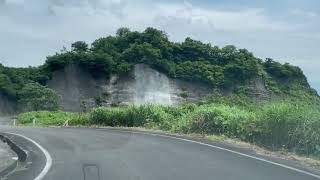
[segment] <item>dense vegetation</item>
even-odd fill
[[[23,99],[22,93],[24,86],[29,83],[37,83],[45,87],[47,81],[51,78],[52,72],[63,69],[67,65],[71,63],[75,63],[87,70],[96,78],[107,78],[112,74],[117,74],[129,72],[135,63],[144,63],[152,66],[174,78],[184,79],[190,81],[200,81],[208,84],[217,89],[231,89],[240,88],[246,86],[246,82],[258,76],[262,76],[266,80],[268,89],[270,92],[278,94],[294,94],[292,90],[299,90],[309,94],[315,94],[309,86],[303,73],[300,68],[287,64],[281,64],[270,59],[264,61],[256,57],[246,49],[238,49],[231,45],[220,48],[187,37],[185,41],[180,43],[170,42],[167,35],[162,31],[152,28],[148,28],[142,32],[131,31],[127,28],[120,28],[117,32],[115,36],[110,36],[97,39],[89,46],[86,42],[80,41],[73,43],[70,51],[64,50],[51,56],[48,56],[44,65],[38,67],[18,68],[5,67],[0,64],[0,92],[6,95],[16,101]],[[48,108],[41,108],[45,110]]]
[[[59,97],[57,93],[53,90],[37,83],[27,83],[22,89],[19,93],[20,98],[19,101],[19,105],[23,111],[33,111],[44,110],[57,110],[60,108],[59,101]]]
[[[94,125],[111,126],[142,127],[180,133],[188,134],[193,133],[205,135],[223,135],[230,138],[235,138],[252,143],[274,150],[285,150],[295,152],[300,154],[309,155],[320,157],[320,113],[319,104],[314,103],[310,104],[299,101],[288,99],[284,101],[250,102],[244,97],[236,96],[238,97],[220,98],[216,98],[217,102],[208,104],[186,104],[181,106],[171,107],[156,105],[147,105],[123,107],[101,107],[94,109],[87,113],[78,114],[61,112],[62,111],[52,112],[45,111],[41,112],[30,112],[22,114],[18,116],[18,123],[27,125],[32,123],[35,118],[38,125],[61,125],[68,119],[70,125]]]

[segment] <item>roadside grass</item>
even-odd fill
[[[75,125],[79,124],[86,125],[86,121],[84,117],[83,116],[79,116],[79,114],[75,113],[59,111],[38,111],[36,112],[28,112],[18,115],[17,120],[18,124],[21,125],[25,125],[29,126],[33,125],[33,121],[35,120],[36,125],[39,126],[49,126],[53,125],[56,126],[60,126],[64,124],[64,122],[68,120],[70,125]]]
[[[96,108],[87,113],[80,114],[59,111],[53,112],[43,111],[22,113],[17,118],[18,124],[23,125],[32,125],[33,119],[36,119],[36,124],[40,126],[61,126],[67,119],[70,126],[92,126],[96,125],[100,126],[123,127],[139,127],[156,130],[160,130],[173,133],[188,134],[196,134],[200,136],[211,137],[224,137],[238,140],[258,145],[273,151],[286,151],[309,156],[320,158],[320,109],[319,105],[295,101],[283,101],[253,102],[247,105],[242,105],[222,103],[202,104],[187,104],[172,107],[157,105],[143,105],[137,106],[133,105],[126,107],[102,107]]]

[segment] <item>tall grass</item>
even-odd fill
[[[129,122],[128,124],[127,121],[127,113],[125,109],[116,107],[112,108],[102,107],[100,107],[95,109],[89,114],[90,124],[94,124],[108,126],[121,126],[119,125],[126,126],[130,126]]]
[[[256,124],[257,130],[255,133],[255,137],[254,141],[270,148],[275,149],[279,149],[281,148],[300,153],[307,154],[313,154],[320,155],[320,110],[318,106],[308,105],[304,103],[276,102],[271,103],[267,103],[263,105],[259,108],[257,108],[256,113],[258,117],[258,120]]]
[[[224,134],[230,136],[239,136],[246,135],[247,128],[251,128],[251,124],[253,124],[256,120],[255,114],[251,112],[247,112],[236,107],[232,107],[225,105],[220,104],[216,105],[212,104],[213,105],[204,105],[200,106],[193,111],[188,113],[184,115],[180,118],[179,123],[175,130],[176,131],[181,131],[185,133],[190,133],[213,134]]]
[[[173,120],[173,116],[165,111],[167,108],[159,105],[145,105],[137,106],[131,105],[133,106],[118,108],[120,107],[101,107],[93,110],[90,114],[90,123],[103,125],[110,126],[123,126],[134,127],[141,126],[153,128],[170,129],[171,121]]]
[[[70,121],[70,124],[80,124],[78,123],[84,124],[84,122],[82,122],[79,120],[79,116],[75,113],[71,113],[59,111],[53,111],[55,112],[47,111],[40,111],[36,112],[29,112],[21,114],[17,117],[17,120],[18,124],[32,125],[34,120],[37,126],[38,125],[59,125],[57,126],[63,125],[66,120]]]
[[[20,124],[30,124],[35,117],[41,125],[61,125],[66,120],[70,120],[71,124],[97,125],[112,126],[144,127],[182,133],[195,133],[211,135],[212,134],[224,135],[232,138],[236,138],[263,146],[270,149],[275,150],[283,149],[303,154],[320,156],[320,106],[316,104],[305,103],[300,101],[284,101],[252,102],[245,105],[239,105],[232,103],[228,105],[219,103],[198,105],[192,104],[187,104],[175,107],[171,107],[156,105],[148,105],[121,107],[99,107],[82,116],[73,113],[55,112],[31,112],[22,114],[17,117]]]

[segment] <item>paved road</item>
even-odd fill
[[[13,123],[13,116],[1,116],[0,114],[0,125],[12,125]]]
[[[52,158],[53,162],[49,172],[45,175],[44,179],[49,180],[278,180],[314,180],[319,179],[309,175],[272,164],[250,158],[223,150],[191,142],[176,139],[145,134],[139,134],[132,132],[123,132],[112,130],[78,129],[58,129],[43,128],[39,129],[0,127],[0,132],[6,132],[19,133],[32,139],[38,143],[47,150]],[[44,154],[40,152],[37,148],[27,144],[26,147],[31,155],[38,155],[31,164],[38,167],[31,167],[26,170],[21,170],[19,173],[24,175],[10,177],[13,179],[22,180],[34,179],[41,170],[46,165],[46,159]]]

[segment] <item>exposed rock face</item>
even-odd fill
[[[0,116],[14,115],[13,114],[15,113],[15,109],[16,107],[15,103],[10,100],[5,96],[1,93],[0,94]]]
[[[124,105],[133,104],[153,104],[172,105],[179,104],[186,101],[195,101],[207,95],[211,92],[211,88],[203,84],[199,83],[194,83],[168,78],[166,75],[151,68],[147,65],[141,64],[137,64],[132,72],[128,75],[124,77],[113,76],[108,84],[104,86],[105,92],[110,95],[106,100],[110,103],[116,103]]]
[[[76,65],[68,65],[64,70],[54,72],[52,78],[48,83],[48,87],[54,89],[61,97],[61,105],[65,111],[76,111],[76,112],[81,110],[81,104],[85,104],[86,107],[91,107],[95,105],[95,97],[99,96],[101,92],[101,89],[97,81],[91,76],[89,72],[88,72]]]
[[[95,99],[98,97],[102,98],[104,105],[119,104],[119,105],[140,104],[151,104],[173,105],[182,103],[186,101],[195,101],[207,95],[211,92],[211,88],[201,83],[193,83],[169,78],[164,74],[157,71],[144,64],[137,64],[132,71],[125,75],[121,76],[113,76],[107,81],[100,80],[98,81],[93,78],[89,73],[78,66],[74,65],[70,65],[63,70],[55,72],[52,79],[48,82],[48,86],[58,92],[61,97],[61,105],[65,111],[81,111],[81,104],[85,103],[88,108],[95,106]]]
[[[87,109],[95,106],[97,97],[101,100],[103,105],[111,105],[115,104],[119,105],[142,104],[151,104],[174,105],[180,104],[187,101],[190,102],[196,101],[212,93],[212,88],[202,83],[191,82],[170,78],[165,74],[158,71],[145,64],[136,64],[132,71],[122,76],[114,75],[108,80],[95,80],[88,72],[76,65],[70,65],[63,70],[59,71],[53,73],[53,78],[48,82],[48,86],[58,92],[61,97],[61,105],[64,110],[77,112],[82,110],[84,104]],[[258,99],[264,99],[269,97],[263,77],[259,77],[249,82],[248,86],[251,97]]]
[[[250,93],[249,91],[249,96],[256,99],[268,99],[270,95],[266,87],[265,80],[261,75],[260,77],[256,78],[249,83],[249,87]]]
[[[97,80],[92,77],[90,73],[77,65],[69,65],[64,69],[53,73],[52,79],[48,82],[48,86],[56,91],[61,97],[61,105],[64,111],[69,111],[78,112],[82,110],[96,106],[97,98],[101,101],[102,105],[111,105],[115,104],[119,105],[142,104],[151,104],[174,105],[180,104],[186,102],[190,102],[197,101],[213,92],[212,88],[202,83],[185,81],[176,79],[170,79],[167,75],[156,70],[145,64],[137,64],[131,72],[121,76],[113,75],[109,80]],[[249,95],[250,96],[257,99],[265,99],[270,97],[265,85],[265,81],[262,76],[253,80],[248,83]],[[0,116],[7,116],[15,114],[16,104],[0,93]],[[226,91],[225,95],[232,94],[232,91]]]

